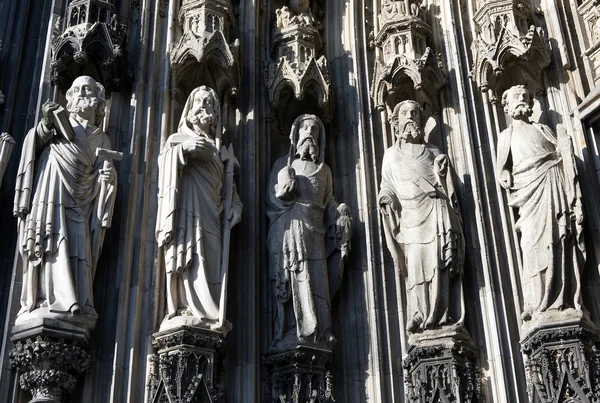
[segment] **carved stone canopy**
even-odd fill
[[[284,7],[277,10],[277,22],[272,34],[271,49],[275,59],[274,61],[265,65],[265,80],[269,93],[269,100],[274,107],[278,107],[283,97],[284,89],[290,88],[295,98],[301,101],[308,92],[315,97],[320,108],[324,108],[329,104],[330,84],[330,75],[327,59],[323,56],[319,56],[322,45],[317,24],[310,13],[310,9],[294,15],[294,11]]]
[[[471,75],[481,91],[489,93],[490,101],[495,102],[505,89],[517,84],[527,84],[532,92],[536,93],[541,89],[541,75],[543,71],[550,63],[550,50],[548,42],[542,29],[529,24],[529,16],[531,12],[531,8],[528,2],[523,0],[502,0],[487,2],[476,13],[474,20],[479,30],[477,38],[472,45],[473,61]],[[511,74],[503,78],[503,72],[510,68]]]
[[[103,82],[109,91],[126,89],[129,84],[127,72],[125,53],[126,27],[117,22],[118,18],[114,6],[110,1],[102,0],[74,0],[69,4],[66,22],[66,27],[63,33],[56,36],[52,48],[52,82],[57,85],[68,85],[73,79],[82,74],[88,74]]]
[[[416,7],[416,3],[407,1],[388,1],[382,5],[380,19],[383,24],[375,40],[375,44],[382,50],[381,59],[376,62],[371,96],[378,111],[387,108],[391,111],[399,99],[417,99],[423,103],[430,103],[436,107],[438,103],[438,92],[445,82],[445,75],[441,60],[427,44],[433,29],[421,17],[422,13],[420,8]],[[411,10],[411,6],[415,12],[411,13],[402,10]]]
[[[179,22],[183,30],[183,34],[177,43],[170,48],[170,62],[173,73],[173,86],[175,90],[176,100],[185,101],[185,96],[194,88],[202,84],[212,86],[221,97],[225,90],[229,90],[232,95],[236,95],[240,79],[239,50],[239,40],[228,43],[229,32],[234,20],[231,3],[227,0],[210,1],[206,0],[184,0],[179,13]]]

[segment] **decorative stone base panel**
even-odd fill
[[[415,343],[410,347],[408,353],[403,360],[406,401],[423,403],[436,402],[442,402],[473,403],[478,401],[479,387],[478,379],[473,361],[476,355],[475,349],[468,333],[461,328],[451,328],[424,332],[418,335],[411,336],[411,341]]]
[[[88,350],[88,340],[89,334],[85,327],[53,319],[30,320],[27,324],[13,327],[12,340],[15,346],[10,352],[10,358],[12,365],[20,372],[19,381],[20,387],[33,395],[30,403],[39,402],[47,402],[60,403],[63,396],[72,393],[76,387],[77,377],[88,369],[90,364],[90,358]]]
[[[559,324],[551,324],[543,326],[531,332],[521,340],[522,350],[525,356],[529,401],[533,403],[560,402],[584,402],[588,403],[597,402],[600,395],[600,351],[598,351],[600,336],[589,321],[578,320]]]
[[[153,334],[153,344],[155,351],[152,362],[148,386],[149,390],[150,402],[210,403],[225,402],[225,377],[223,361],[225,356],[224,336],[220,333],[215,331],[194,327],[183,326]]]
[[[265,355],[265,362],[268,374],[264,384],[264,403],[303,403],[307,402],[322,403],[331,403],[335,402],[333,395],[333,377],[328,367],[331,361],[332,353],[328,350],[304,346],[299,346],[290,350]]]

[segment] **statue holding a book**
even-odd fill
[[[112,160],[121,158],[122,154],[112,150],[109,138],[101,129],[106,104],[103,86],[90,77],[82,76],[75,80],[66,94],[67,102],[66,109],[53,102],[47,102],[42,108],[43,118],[36,127],[30,130],[24,141],[17,177],[13,214],[18,218],[19,249],[23,273],[21,305],[16,324],[40,317],[80,321],[93,327],[97,318],[93,302],[92,286],[106,230],[111,225],[116,189],[116,174]]]

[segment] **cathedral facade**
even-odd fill
[[[0,218],[4,228],[0,233],[0,402],[362,403],[417,402],[599,402],[600,398],[600,143],[600,4],[595,0],[0,0]]]

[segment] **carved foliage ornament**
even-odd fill
[[[12,365],[22,373],[19,380],[21,388],[28,391],[32,394],[34,401],[41,401],[45,399],[51,401],[60,401],[63,394],[73,392],[77,383],[76,376],[86,371],[90,364],[90,357],[79,341],[67,341],[46,336],[39,336],[35,339],[30,338],[16,343],[14,348],[10,352],[10,358]]]

